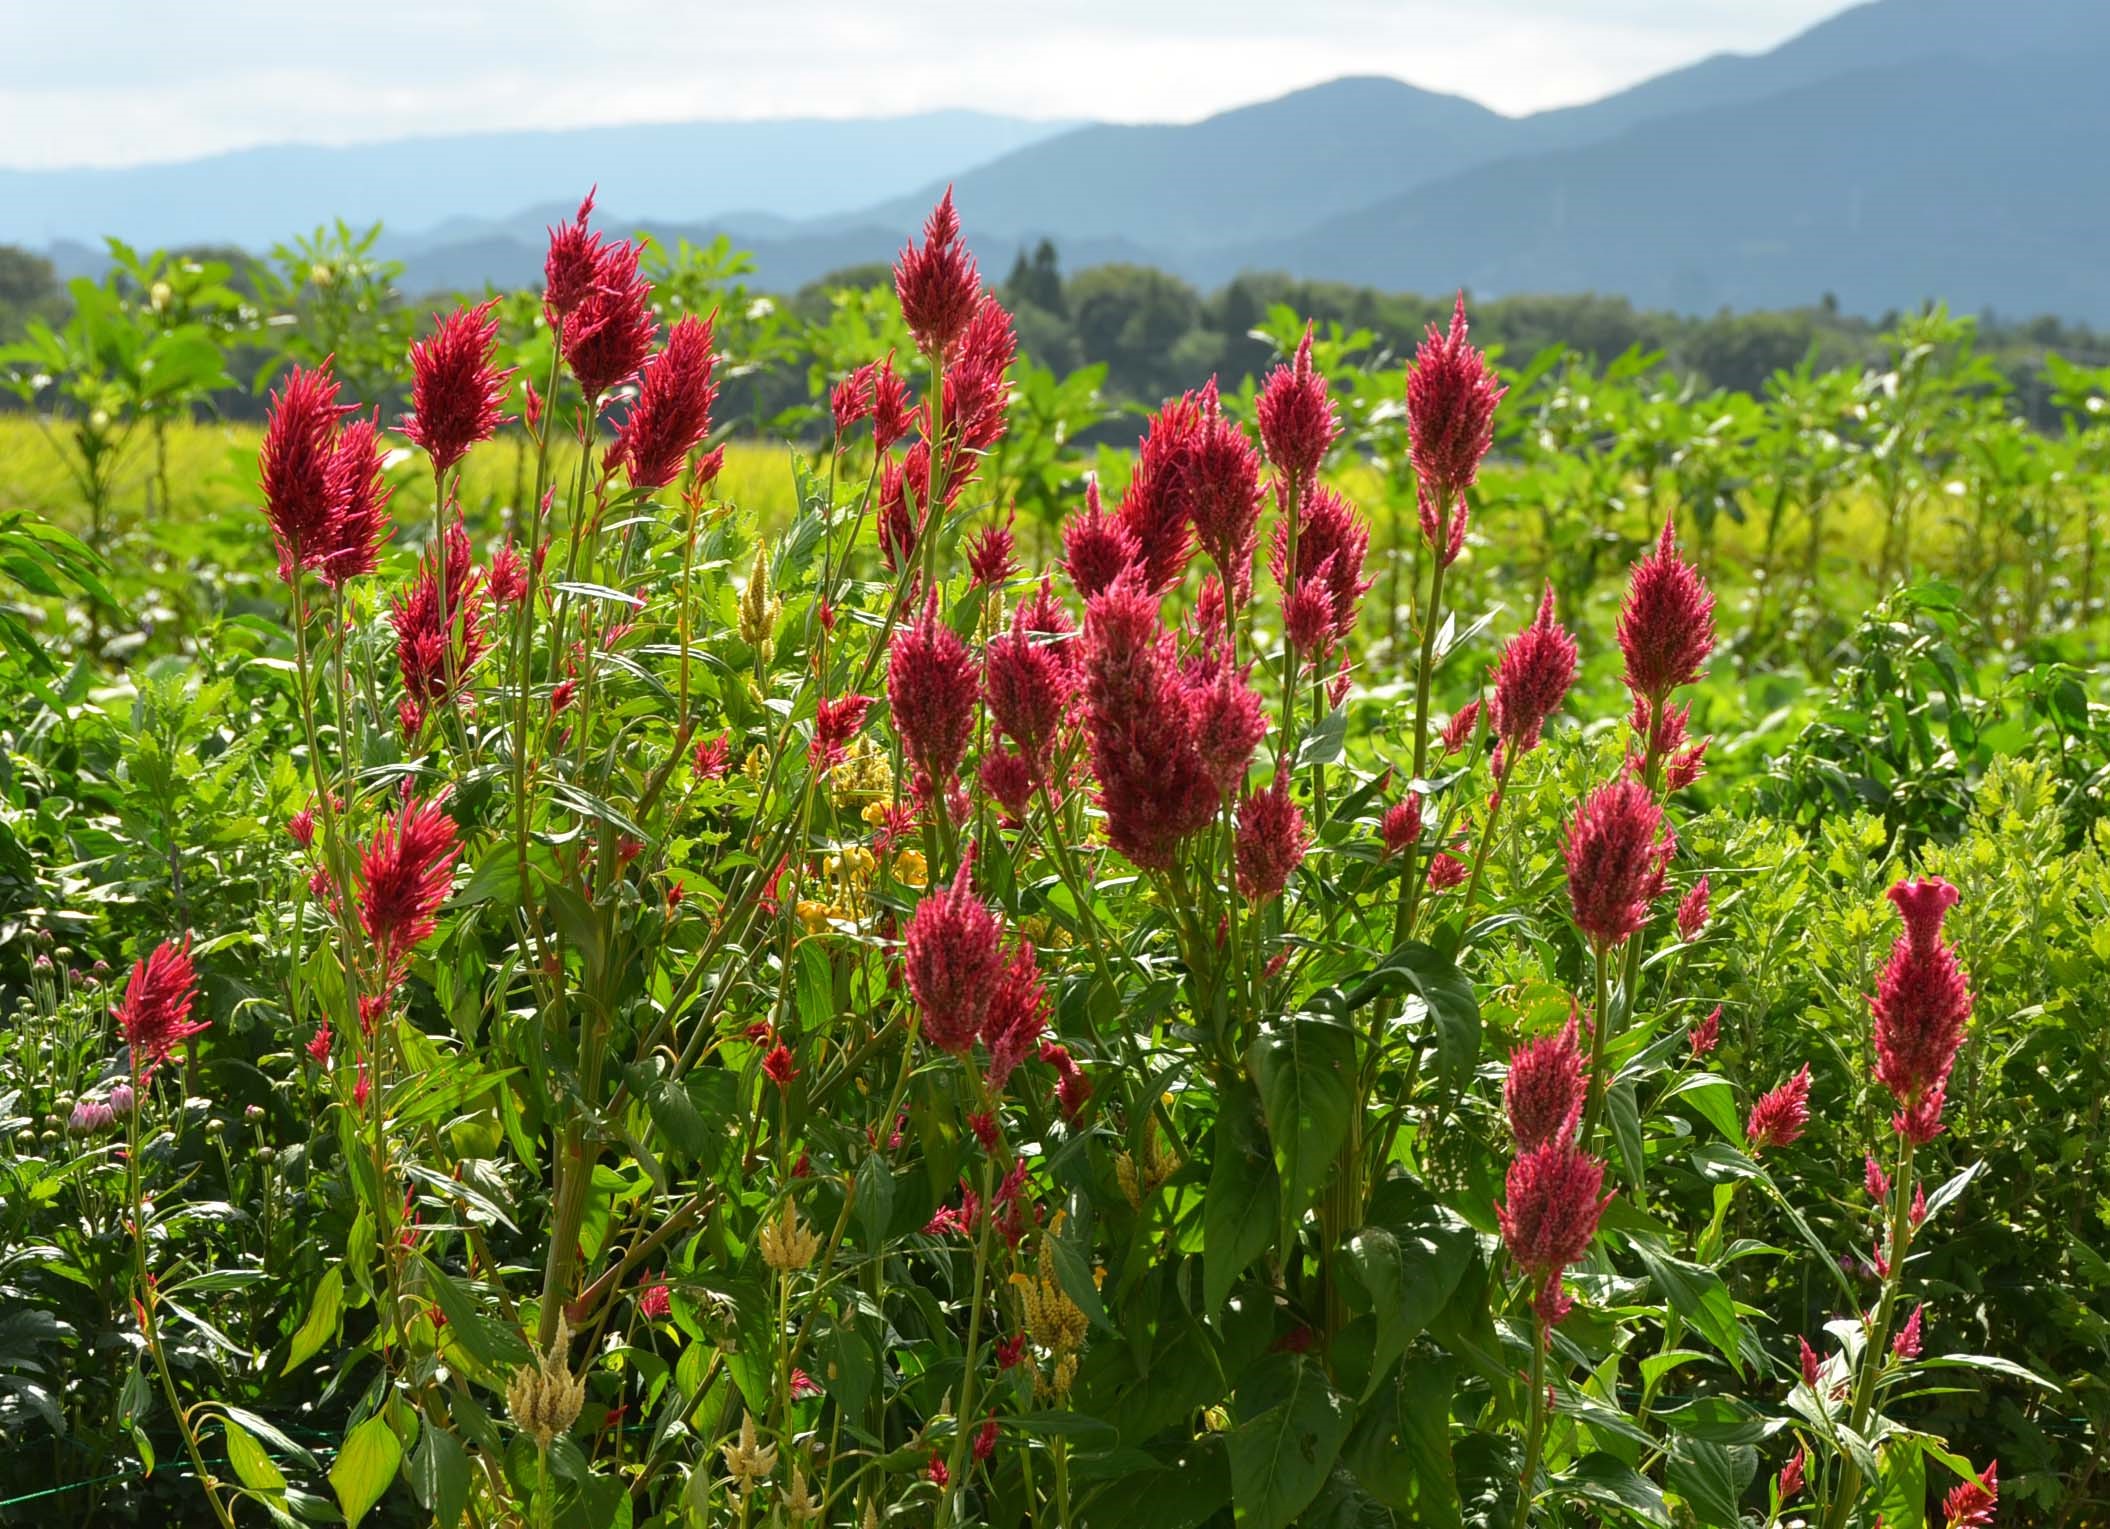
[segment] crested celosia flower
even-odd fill
[[[671,1299],[669,1287],[664,1280],[649,1275],[641,1282],[636,1299],[639,1316],[648,1321],[664,1320],[671,1315]]]
[[[1188,450],[1186,502],[1197,540],[1229,586],[1232,605],[1242,605],[1249,594],[1261,501],[1259,458],[1248,435],[1221,411],[1216,384],[1213,377],[1202,393],[1202,419]]]
[[[1564,848],[1571,907],[1577,927],[1600,947],[1619,944],[1646,924],[1651,906],[1663,890],[1666,866],[1673,848],[1660,807],[1644,786],[1627,776],[1599,788],[1586,800],[1569,825]]]
[[[1682,559],[1675,546],[1673,523],[1667,519],[1655,551],[1633,566],[1615,633],[1625,661],[1624,681],[1635,694],[1659,706],[1672,690],[1696,680],[1714,644],[1714,598],[1696,568]]]
[[[1916,1304],[1909,1318],[1893,1339],[1892,1351],[1898,1358],[1907,1360],[1919,1358],[1922,1346],[1924,1304]]]
[[[1799,1444],[1796,1451],[1779,1473],[1777,1482],[1779,1499],[1784,1503],[1800,1493],[1805,1483],[1806,1450]]]
[[[1312,359],[1313,331],[1309,324],[1291,363],[1276,366],[1263,383],[1254,406],[1267,457],[1282,473],[1309,484],[1338,432],[1337,416],[1324,377],[1316,371]]]
[[[136,962],[119,1004],[113,1012],[124,1042],[130,1050],[133,1073],[144,1079],[190,1037],[208,1029],[206,1021],[191,1022],[190,1015],[196,995],[196,981],[187,937],[181,946],[163,940],[145,959]]]
[[[313,809],[304,807],[292,815],[287,822],[287,831],[290,838],[304,851],[312,845],[315,829],[315,817]]]
[[[972,851],[964,857],[954,884],[925,896],[917,905],[905,935],[905,969],[908,986],[920,1010],[923,1035],[939,1049],[965,1056],[978,1036],[1004,977],[1004,964],[1000,947],[1000,928],[994,912],[971,890]]]
[[[379,829],[361,854],[357,883],[358,922],[375,951],[382,990],[393,990],[407,972],[413,949],[437,929],[437,913],[451,891],[453,869],[459,854],[454,821],[441,809],[442,797],[407,801]]]
[[[1572,1008],[1562,1030],[1527,1043],[1512,1052],[1503,1090],[1504,1107],[1519,1149],[1527,1152],[1553,1142],[1571,1140],[1581,1114],[1587,1087],[1584,1057],[1579,1044],[1578,1016]]]
[[[335,544],[335,533],[346,501],[346,463],[338,453],[338,424],[347,407],[339,402],[339,386],[325,364],[311,371],[295,365],[271,396],[258,460],[265,510],[278,552],[280,578],[291,583],[300,567],[319,568]]]
[[[697,780],[719,780],[726,776],[730,763],[731,742],[728,734],[721,733],[715,737],[702,739],[696,744],[692,759],[692,772]]]
[[[1569,1304],[1559,1291],[1560,1273],[1583,1257],[1594,1237],[1600,1215],[1612,1197],[1599,1198],[1603,1185],[1604,1163],[1562,1138],[1519,1153],[1506,1174],[1505,1199],[1496,1206],[1501,1237],[1515,1261],[1541,1284],[1537,1307],[1549,1326],[1566,1315]]]
[[[1154,869],[1169,869],[1177,843],[1210,824],[1222,798],[1197,743],[1171,634],[1160,624],[1157,597],[1131,572],[1088,601],[1083,666],[1086,729],[1092,766],[1099,782],[1110,842],[1136,864]]]
[[[628,242],[603,246],[597,251],[590,287],[564,319],[559,335],[561,352],[589,403],[596,406],[605,393],[634,376],[649,356],[656,328],[650,309],[650,286],[639,270],[640,247]]]
[[[824,698],[817,702],[813,741],[809,747],[809,757],[817,769],[831,769],[842,762],[848,742],[861,726],[872,699],[861,695],[848,695],[832,701]]]
[[[1373,581],[1363,576],[1370,531],[1352,505],[1332,488],[1317,484],[1304,493],[1298,512],[1294,570],[1289,567],[1287,515],[1276,522],[1270,560],[1271,573],[1287,596],[1308,582],[1325,588],[1327,617],[1323,637],[1328,644],[1345,640],[1356,624],[1362,597]]]
[[[1035,1050],[1046,1027],[1049,1000],[1037,967],[1033,944],[1021,940],[1004,967],[983,1020],[981,1034],[990,1059],[985,1081],[992,1094],[1000,1092],[1015,1069]]]
[[[1708,878],[1703,874],[1680,901],[1675,912],[1675,923],[1681,942],[1690,943],[1696,940],[1704,930],[1710,915],[1710,890]]]
[[[1079,594],[1088,600],[1104,591],[1138,559],[1135,535],[1118,517],[1104,513],[1095,483],[1087,483],[1085,513],[1070,517],[1064,528],[1065,567]]]
[[[1452,715],[1439,736],[1441,745],[1446,756],[1455,756],[1473,741],[1483,708],[1481,700],[1476,697]]]
[[[602,238],[587,227],[595,204],[596,186],[585,195],[572,222],[551,227],[545,262],[545,307],[554,329],[561,330],[563,320],[589,296],[597,281]]]
[[[1449,330],[1441,334],[1432,323],[1407,376],[1406,397],[1412,463],[1418,476],[1432,485],[1439,502],[1458,500],[1462,490],[1476,482],[1478,466],[1492,445],[1493,415],[1507,388],[1497,382],[1483,352],[1470,345],[1463,293],[1458,294]]]
[[[421,563],[417,579],[407,592],[397,594],[392,601],[392,624],[397,638],[399,671],[410,703],[421,712],[452,697],[487,647],[482,574],[471,562],[471,543],[459,516]]]
[[[1035,783],[1034,768],[1022,754],[1005,747],[999,741],[984,753],[977,774],[983,789],[1002,806],[1011,825],[1023,822],[1029,810]]]
[[[1069,617],[1056,605],[1025,601],[1014,608],[1010,630],[988,641],[984,655],[982,692],[997,727],[1017,745],[1037,772],[1046,761],[1074,687]],[[1036,622],[1060,622],[1054,631],[1040,629]]]
[[[1119,523],[1128,530],[1136,549],[1133,562],[1152,591],[1162,593],[1180,580],[1193,551],[1193,523],[1189,511],[1189,467],[1203,424],[1202,402],[1191,392],[1166,403],[1148,423],[1136,451],[1135,466],[1117,512]]]
[[[355,419],[345,426],[338,439],[333,466],[341,495],[337,514],[322,539],[319,573],[327,584],[340,590],[350,578],[371,574],[378,565],[379,551],[394,527],[388,508],[393,491],[384,480],[386,450],[373,419]]]
[[[1887,1199],[1890,1187],[1889,1177],[1880,1166],[1873,1154],[1864,1154],[1864,1185],[1871,1198],[1880,1202]]]
[[[1703,738],[1686,744],[1668,759],[1665,768],[1665,793],[1675,794],[1691,786],[1704,772],[1706,752],[1711,739]]]
[[[895,635],[886,687],[894,725],[906,753],[933,789],[941,792],[956,772],[974,728],[978,675],[965,643],[939,617],[936,590],[929,593],[921,618]]]
[[[1998,1463],[1996,1458],[1977,1479],[1962,1482],[1944,1497],[1943,1507],[1945,1529],[1991,1529],[1998,1498]]]
[[[1405,851],[1419,842],[1423,826],[1423,810],[1420,796],[1410,790],[1401,800],[1388,808],[1382,818],[1379,832],[1385,858]]]
[[[1266,734],[1268,723],[1264,701],[1248,682],[1250,668],[1236,668],[1221,654],[1185,670],[1185,695],[1191,723],[1194,746],[1212,783],[1223,796],[1234,796],[1249,767],[1253,753]]]
[[[1002,525],[990,525],[983,528],[970,540],[967,550],[968,561],[972,582],[978,586],[995,588],[1004,584],[1016,570],[1014,556],[1016,540],[1009,522]]]
[[[529,572],[527,562],[510,543],[494,555],[487,576],[486,585],[494,602],[501,607],[515,607],[525,600],[529,589]]]
[[[474,307],[462,307],[439,321],[433,335],[412,344],[412,412],[403,420],[403,434],[426,451],[441,474],[455,466],[473,445],[491,438],[503,420],[501,410],[511,370],[498,368],[494,360],[498,329],[494,297]]]
[[[715,363],[713,319],[699,319],[691,313],[672,327],[662,348],[644,364],[636,400],[629,409],[608,454],[609,465],[624,465],[634,488],[659,490],[678,477],[688,456],[708,433],[717,390],[713,377]]]
[[[1784,1083],[1761,1096],[1754,1105],[1747,1120],[1746,1133],[1749,1151],[1755,1156],[1767,1148],[1791,1144],[1801,1136],[1810,1118],[1809,1099],[1812,1072],[1806,1063]]]
[[[873,429],[875,449],[883,453],[909,432],[914,412],[910,404],[907,380],[894,370],[892,352],[873,371],[871,384]]]
[[[1427,886],[1434,891],[1447,891],[1460,885],[1468,878],[1467,864],[1456,854],[1447,850],[1438,852],[1431,858],[1426,877]]]
[[[1719,1045],[1721,1014],[1721,1005],[1717,1004],[1704,1019],[1693,1026],[1689,1033],[1689,1046],[1691,1055],[1697,1058],[1710,1054]]]
[[[1250,901],[1261,904],[1280,894],[1304,857],[1311,839],[1302,810],[1289,794],[1287,772],[1278,772],[1271,786],[1246,796],[1238,808],[1235,841],[1235,871],[1238,890]]]
[[[902,315],[920,350],[927,356],[942,356],[965,329],[982,292],[976,263],[961,242],[959,221],[950,185],[924,223],[922,244],[911,243],[903,249],[895,264],[894,281]]]
[[[1948,909],[1960,899],[1957,889],[1939,878],[1899,881],[1886,893],[1905,925],[1880,975],[1872,1004],[1877,1076],[1902,1107],[1895,1121],[1898,1130],[1923,1143],[1939,1133],[1942,1097],[1974,1003],[1967,977],[1941,930]]]
[[[1555,590],[1548,580],[1535,619],[1507,643],[1496,666],[1491,718],[1509,762],[1536,747],[1545,721],[1560,706],[1574,678],[1577,665],[1577,642],[1555,619]]]
[[[835,433],[839,438],[873,412],[873,381],[878,363],[866,362],[840,379],[830,391],[830,410]]]

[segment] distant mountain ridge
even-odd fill
[[[1596,291],[1687,312],[1810,303],[1829,291],[1850,311],[1872,314],[1938,297],[1959,307],[2110,322],[2110,204],[2091,184],[2110,155],[2110,0],[1869,0],[1759,54],[1718,54],[1589,104],[1511,119],[1464,99],[1381,77],[1348,77],[1186,124],[1082,124],[1060,130],[993,117],[957,127],[989,152],[943,159],[939,132],[924,133],[925,166],[899,154],[847,196],[833,162],[797,191],[728,173],[699,190],[694,174],[620,185],[602,173],[604,225],[702,241],[722,232],[757,257],[759,284],[783,291],[848,265],[891,259],[948,181],[984,268],[998,275],[1017,251],[1049,236],[1071,270],[1113,259],[1155,265],[1209,286],[1251,269],[1428,293],[1463,285],[1483,294]],[[453,206],[422,230],[398,216],[388,242],[415,291],[532,280],[546,223],[563,214],[546,185],[505,205]],[[820,134],[775,145],[783,153],[858,158]],[[0,172],[0,239],[22,220],[6,172]],[[715,147],[705,158],[724,165],[730,140],[705,123]],[[872,124],[836,124],[838,139],[857,140]],[[273,235],[301,226],[281,210]]]

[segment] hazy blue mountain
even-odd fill
[[[112,169],[0,170],[0,241],[35,245],[113,235],[144,244],[226,242],[259,249],[338,216],[359,224],[381,219],[406,236],[453,220],[502,220],[545,203],[567,215],[588,187],[599,182],[601,206],[619,219],[657,216],[691,220],[752,208],[783,219],[808,219],[856,208],[994,158],[1074,125],[950,110],[888,119],[666,123],[420,138],[345,147],[291,145],[256,148],[177,163]]]

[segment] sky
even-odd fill
[[[884,115],[963,106],[1030,117],[1179,122],[1346,74],[1388,74],[1516,114],[1589,100],[1716,51],[1762,51],[1845,6],[1846,0],[994,0],[592,0],[365,0],[357,6],[312,6],[297,0],[130,0],[0,0],[0,165],[20,168],[160,162],[271,142],[351,143],[447,132],[661,120]]]

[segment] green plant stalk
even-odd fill
[[[1534,1347],[1529,1380],[1530,1393],[1524,1461],[1519,1477],[1519,1514],[1521,1523],[1529,1525],[1545,1430],[1546,1358],[1551,1336],[1543,1319],[1534,1312]]]
[[[1591,1151],[1604,1106],[1606,1083],[1603,1075],[1609,1034],[1609,993],[1606,948],[1602,942],[1593,940],[1594,1007],[1586,1105],[1577,1143],[1586,1154]]]
[[[1430,694],[1447,564],[1440,551],[1448,542],[1451,508],[1448,493],[1439,492],[1437,536],[1433,553],[1429,601],[1423,620],[1416,676],[1415,728],[1412,778],[1419,780],[1426,775]],[[1417,872],[1417,846],[1408,846],[1403,874],[1405,882],[1394,931],[1394,945],[1403,943],[1414,931],[1419,910],[1421,879]]]
[[[1902,1132],[1891,1188],[1889,1270],[1884,1282],[1872,1328],[1867,1332],[1847,1426],[1855,1435],[1864,1437],[1878,1382],[1889,1351],[1890,1326],[1901,1289],[1910,1246],[1911,1173],[1915,1144]],[[1843,1529],[1863,1486],[1859,1464],[1850,1453],[1842,1453],[1841,1479],[1824,1521],[1825,1529]]]
[[[962,1508],[975,1402],[975,1384],[978,1377],[978,1355],[994,1208],[993,1197],[995,1189],[993,1158],[985,1153],[982,1171],[981,1225],[977,1237],[970,1313],[960,1400],[949,1467],[947,1516],[952,1523],[963,1526],[968,1522]],[[980,1093],[980,1079],[975,1077],[976,1088]]]
[[[1460,934],[1470,925],[1471,915],[1489,852],[1496,836],[1497,825],[1508,794],[1508,786],[1514,767],[1516,750],[1505,747],[1501,767],[1496,776],[1494,801],[1489,811],[1476,847],[1460,915]]]

